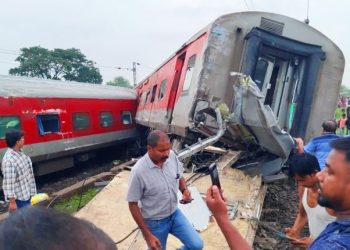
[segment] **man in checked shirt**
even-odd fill
[[[12,129],[7,131],[5,137],[8,148],[4,156],[2,161],[3,185],[3,189],[6,201],[9,201],[9,212],[13,212],[19,209],[30,205],[30,201],[32,196],[36,194],[36,186],[33,171],[31,159],[21,150],[24,145],[24,133],[21,131],[16,129]]]

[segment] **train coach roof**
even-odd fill
[[[0,96],[9,97],[9,96],[18,97],[44,97],[67,98],[87,98],[110,99],[136,99],[136,93],[134,90],[120,87],[86,83],[82,83],[70,81],[63,81],[34,78],[3,76],[0,75]]]

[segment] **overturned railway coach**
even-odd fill
[[[229,121],[227,129],[221,140],[233,145],[239,144],[245,148],[250,143],[246,135],[251,134],[255,142],[271,153],[286,158],[290,151],[293,141],[285,136],[285,132],[308,139],[320,133],[320,125],[324,120],[333,118],[335,108],[344,69],[344,57],[340,49],[327,37],[307,24],[282,15],[260,12],[242,12],[222,16],[197,33],[150,75],[136,87],[139,100],[135,121],[145,126],[160,129],[178,136],[185,140],[192,138],[194,133],[209,136],[215,134],[218,128],[214,111],[218,106],[225,120]]]
[[[6,130],[10,128],[22,129],[25,133],[25,152],[33,159],[35,175],[42,175],[73,166],[75,160],[83,160],[89,157],[92,150],[123,143],[134,141],[138,136],[134,119],[136,108],[136,96],[135,91],[123,88],[84,83],[71,82],[4,76],[0,76],[0,160],[6,151],[5,134]]]

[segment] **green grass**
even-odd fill
[[[79,209],[87,204],[99,191],[96,187],[91,187],[84,191],[81,198],[80,192],[77,193],[79,194],[76,194],[67,199],[62,200],[57,203],[53,206],[53,208],[59,211],[71,214],[75,212]]]

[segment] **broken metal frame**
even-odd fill
[[[223,122],[221,114],[219,108],[215,108],[216,115],[216,119],[218,126],[218,130],[216,134],[216,135],[209,137],[204,140],[198,139],[197,143],[190,145],[192,146],[185,145],[185,149],[181,150],[177,155],[178,159],[181,161],[189,157],[194,154],[203,150],[208,146],[213,144],[216,142],[223,136],[226,129],[226,125],[225,122]]]

